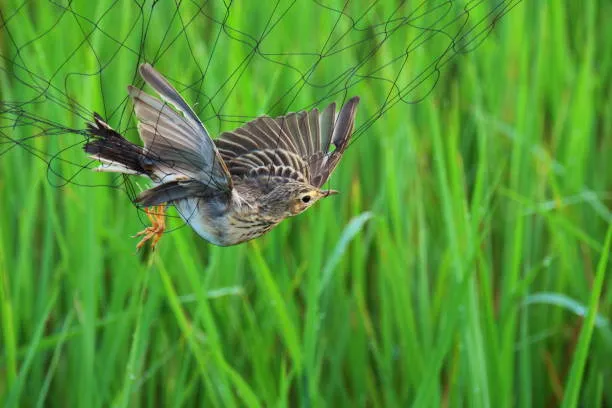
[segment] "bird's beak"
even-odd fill
[[[336,190],[324,190],[323,192],[322,190],[323,196],[324,197],[326,197],[337,194],[340,192]]]

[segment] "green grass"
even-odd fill
[[[221,406],[479,407],[612,406],[612,296],[609,257],[612,233],[610,152],[612,147],[612,30],[606,20],[612,9],[609,2],[589,0],[575,5],[525,1],[505,16],[477,50],[454,59],[443,71],[435,90],[418,104],[398,104],[375,122],[349,149],[329,185],[341,194],[286,222],[259,240],[227,249],[211,246],[186,227],[165,235],[154,255],[135,253],[133,236],[145,222],[123,189],[80,185],[117,185],[117,178],[85,170],[61,188],[45,162],[19,147],[0,155],[0,399],[6,407],[47,406]],[[126,102],[125,85],[134,82],[142,26],[131,27],[138,11],[132,2],[118,2],[99,26],[69,13],[59,20],[56,6],[42,2],[23,8],[8,26],[20,45],[52,24],[56,28],[21,51],[29,69],[64,89],[90,111],[99,111],[121,130],[133,126],[125,112],[111,110]],[[282,106],[271,107],[298,74],[257,58],[244,70],[236,88],[222,82],[252,49],[221,37],[214,47],[216,31],[201,17],[184,33],[177,24],[167,39],[159,28],[173,14],[173,3],[161,1],[148,29],[145,54],[150,61],[164,48],[157,64],[163,73],[207,94],[219,89],[214,110],[202,96],[201,113],[213,134],[260,113],[280,113]],[[261,47],[288,52],[309,49],[309,40],[320,45],[328,34],[312,27],[329,27],[337,17],[332,11],[300,3],[283,18],[277,29],[290,35],[272,35]],[[348,91],[362,96],[357,125],[379,110],[391,87],[383,81],[366,80]],[[226,23],[256,33],[264,29],[269,12],[236,1]],[[83,127],[83,119],[54,101],[28,106],[37,115],[68,127]],[[3,101],[31,99],[34,92],[15,81],[9,61],[0,61],[0,95]],[[313,80],[355,65],[360,51],[354,48],[323,60]],[[52,155],[81,140],[78,135],[35,137],[28,144]],[[436,39],[414,52],[403,75],[415,75],[444,43]],[[292,106],[306,106],[330,93],[307,85]],[[100,16],[109,5],[80,2],[72,4],[83,16]],[[18,139],[35,133],[33,126],[6,128],[7,119],[0,119],[4,133]],[[394,36],[379,55],[404,49],[411,38]],[[56,160],[52,166],[64,176],[75,175],[78,166]],[[62,153],[61,158],[87,163],[78,145]],[[4,18],[12,14],[20,2],[9,0],[0,5]],[[99,60],[112,62],[99,76],[66,75],[71,72],[96,74]],[[309,66],[309,58],[285,55],[291,66]],[[9,37],[0,28],[2,55],[12,49]],[[384,16],[396,3],[382,1],[376,12]],[[399,66],[390,65],[378,74],[391,79]],[[90,30],[89,40],[56,72]],[[208,10],[220,21],[225,15],[220,7]],[[198,82],[213,52],[205,83]],[[185,98],[196,101],[198,92],[188,90]],[[215,121],[217,110],[228,117]]]

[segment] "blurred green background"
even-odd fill
[[[505,15],[476,50],[455,57],[443,68],[434,90],[416,90],[407,96],[424,100],[415,104],[398,103],[373,122],[396,83],[407,84],[449,45],[441,37],[419,44],[411,31],[391,36],[371,63],[382,69],[359,67],[371,76],[349,76],[346,94],[313,84],[357,66],[365,45],[342,49],[342,41],[357,42],[375,18],[391,22],[396,2],[350,3],[369,12],[363,20],[351,22],[325,3],[231,3],[230,12],[219,3],[198,5],[160,2],[155,7],[126,1],[53,3],[2,1],[0,93],[3,103],[0,167],[0,398],[6,407],[53,406],[205,406],[496,407],[612,406],[612,357],[610,251],[612,173],[608,168],[612,146],[612,26],[606,21],[612,10],[610,1],[522,2]],[[61,133],[62,128],[81,128],[94,109],[136,141],[124,86],[143,83],[135,74],[138,60],[153,61],[195,103],[213,134],[262,113],[278,113],[360,94],[356,139],[329,183],[341,194],[286,222],[259,240],[231,248],[213,247],[173,219],[176,230],[163,237],[156,253],[135,253],[133,236],[147,219],[130,202],[123,179],[80,169],[88,163],[80,149],[81,135]],[[342,52],[326,54],[308,80],[289,67],[306,67],[320,56],[328,38]],[[466,6],[461,2],[429,2],[401,5],[400,14],[410,14],[410,7]],[[409,57],[384,66],[382,59],[417,43]],[[26,102],[21,121],[7,114],[16,100]],[[496,3],[483,2],[469,16],[476,22]],[[275,25],[275,30],[261,44],[248,35]],[[336,23],[353,29],[350,41],[331,28]],[[273,63],[252,52],[256,48],[288,66]],[[285,96],[296,80],[301,92]],[[371,30],[393,29],[390,23]]]

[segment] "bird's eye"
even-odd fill
[[[307,203],[310,201],[311,197],[308,195],[304,195],[301,199],[303,203]]]

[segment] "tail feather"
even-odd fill
[[[99,160],[103,164],[95,170],[106,172],[117,172],[127,174],[136,174],[151,175],[153,160],[145,155],[143,148],[130,142],[106,123],[102,119],[98,114],[94,114],[94,121],[88,124],[88,130],[93,139],[87,142],[84,146],[85,152],[89,153],[93,159]]]
[[[127,174],[132,175],[137,175],[141,174],[141,173],[128,167],[125,165],[114,161],[108,160],[103,158],[98,155],[90,155],[89,157],[102,163],[102,164],[92,169],[93,171],[100,172],[111,172]]]
[[[198,181],[190,180],[183,175],[171,172],[172,168],[150,152],[141,147],[130,142],[104,122],[98,114],[94,114],[94,121],[88,124],[88,131],[93,138],[84,145],[85,152],[89,153],[90,157],[103,163],[93,170],[104,172],[113,172],[136,175],[144,175],[161,184],[140,193],[135,199],[135,203],[147,207],[177,200],[192,196],[210,194],[210,187]]]

